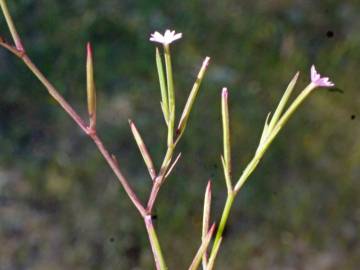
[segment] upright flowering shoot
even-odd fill
[[[172,66],[170,52],[170,44],[175,41],[182,37],[182,33],[176,33],[175,30],[169,30],[169,29],[165,31],[164,36],[157,31],[151,34],[150,41],[159,43],[163,44],[164,50],[165,59],[166,77],[166,83],[167,89],[166,94],[164,90],[165,80],[163,74],[162,62],[157,52],[157,66],[159,77],[161,89],[162,96],[162,100],[161,105],[165,120],[167,124],[168,128],[168,139],[167,141],[168,147],[171,147],[174,142],[174,135],[175,113],[175,96],[173,78]]]
[[[156,31],[150,35],[150,41],[162,44],[163,46],[163,51],[156,47],[156,64],[160,87],[161,93],[161,101],[160,103],[167,129],[167,149],[158,174],[154,180],[154,185],[147,206],[149,211],[151,212],[160,187],[169,175],[180,156],[180,155],[173,161],[174,150],[176,146],[183,134],[193,105],[198,92],[199,88],[208,66],[210,58],[206,57],[200,69],[194,84],[188,97],[175,132],[175,94],[173,78],[173,74],[170,51],[170,44],[179,39],[182,38],[182,33],[176,33],[175,30],[166,30],[164,34],[162,34]],[[163,63],[163,62],[165,62],[165,69]]]
[[[311,81],[290,104],[287,109],[285,108],[290,96],[293,91],[299,75],[299,73],[297,73],[290,82],[274,113],[267,116],[259,144],[253,157],[245,168],[241,175],[238,179],[234,188],[230,188],[224,208],[214,242],[210,255],[206,270],[211,270],[221,242],[223,230],[227,222],[232,205],[236,196],[240,190],[256,168],[271,144],[287,122],[303,102],[316,87],[331,87],[335,84],[331,82],[328,77],[322,77],[317,72],[313,65],[311,68]],[[227,108],[227,90],[223,88],[222,97],[223,123],[223,127],[227,127],[226,120],[228,121],[227,112],[223,110]],[[224,131],[224,156],[226,152],[230,152],[230,139],[226,139],[227,134]],[[228,171],[224,170],[226,180]],[[225,158],[222,158],[222,162],[226,165]],[[227,141],[229,145],[225,144]]]

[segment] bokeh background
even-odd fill
[[[86,118],[85,67],[85,43],[90,40],[94,46],[96,79],[98,92],[98,118],[100,134],[111,151],[117,155],[123,171],[143,200],[147,198],[151,184],[128,127],[127,118],[134,118],[158,166],[165,150],[165,129],[159,104],[160,96],[155,66],[154,47],[148,40],[151,32],[173,28],[185,36],[172,47],[178,111],[180,113],[203,58],[208,55],[213,58],[190,119],[187,131],[178,149],[184,156],[160,194],[156,208],[156,224],[170,270],[186,269],[199,244],[203,195],[207,180],[214,179],[213,219],[218,220],[226,195],[219,156],[221,151],[220,92],[222,86],[229,87],[230,95],[234,175],[239,175],[255,150],[266,114],[274,108],[292,76],[299,70],[301,74],[296,90],[297,94],[308,82],[310,66],[314,63],[322,74],[330,76],[337,86],[335,90],[318,90],[306,102],[282,132],[238,197],[232,212],[216,269],[359,269],[360,261],[360,106],[359,76],[360,68],[360,4],[357,0],[339,1],[332,0],[316,1],[260,0],[246,1],[226,0],[140,1],[126,0],[87,1],[81,0],[17,0],[8,3],[30,56],[74,107]],[[92,143],[48,95],[41,85],[18,59],[1,49],[0,57],[0,270],[29,269],[37,270],[80,269],[155,269],[143,223],[105,162]],[[9,38],[8,30],[1,15],[0,34]]]

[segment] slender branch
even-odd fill
[[[219,243],[221,240],[227,221],[229,217],[230,211],[234,201],[236,195],[233,192],[232,194],[228,194],[227,198],[218,228],[216,234],[212,249],[210,255],[209,261],[212,260],[214,260],[213,257],[216,256],[217,252],[216,248]]]
[[[0,5],[4,15],[6,21],[10,31],[15,44],[17,50],[22,51],[24,51],[24,47],[23,47],[22,43],[15,26],[13,22],[12,18],[9,12],[7,5],[6,0],[0,0]]]
[[[244,184],[256,168],[262,158],[269,147],[280,131],[290,118],[290,117],[316,87],[316,84],[310,83],[298,96],[284,113],[280,117],[280,113],[275,113],[275,120],[271,124],[270,129],[268,126],[268,118],[266,119],[265,128],[269,128],[263,133],[262,138],[256,151],[254,156],[248,164],[240,177],[232,191],[228,193],[227,199],[224,208],[211,252],[209,260],[213,264],[218,251],[223,232],[226,224],[235,198]],[[282,98],[283,102],[280,102],[277,111],[282,111],[296,81],[298,76],[296,75]],[[223,158],[223,164],[226,164],[225,160]],[[225,169],[225,178],[227,177]]]
[[[168,269],[165,262],[160,245],[156,232],[154,228],[151,215],[146,215],[144,218],[145,225],[146,227],[150,242],[151,246],[154,256],[156,268],[158,270],[166,270]]]
[[[174,150],[173,146],[169,147],[168,148],[164,158],[160,171],[155,179],[153,183],[152,189],[148,200],[147,206],[147,210],[150,214],[151,213],[157,197],[159,191],[161,186],[164,182],[166,178],[165,177],[169,167],[170,166]]]
[[[59,104],[68,114],[78,125],[85,133],[88,133],[87,126],[84,121],[72,107],[62,96],[57,90],[47,79],[31,60],[25,53],[21,58],[22,60],[25,64],[30,70],[40,81],[45,87],[48,91],[49,93]]]
[[[76,123],[84,132],[92,138],[95,143],[109,165],[124,188],[127,194],[135,206],[142,216],[145,216],[147,213],[145,209],[133,190],[128,183],[127,179],[123,175],[119,167],[115,161],[106,149],[103,143],[94,130],[88,128],[83,119],[79,115],[57,90],[47,79],[43,74],[31,60],[25,52],[17,51],[13,51],[17,49],[11,47],[5,43],[1,42],[0,44],[12,52],[21,59],[30,70],[40,81],[45,87],[49,93],[59,104]]]
[[[6,49],[12,53],[16,56],[20,58],[23,56],[24,52],[25,51],[20,51],[13,46],[12,46],[7,43],[6,42],[1,36],[0,38],[0,46],[4,47]]]
[[[127,194],[138,210],[142,216],[146,215],[146,212],[140,201],[128,183],[127,179],[123,175],[118,165],[115,161],[111,156],[101,140],[98,136],[93,130],[88,128],[84,121],[82,119],[66,100],[62,97],[56,89],[46,78],[40,71],[33,63],[29,57],[25,54],[22,58],[23,61],[26,65],[41,82],[45,87],[49,93],[60,105],[68,114],[78,125],[83,131],[91,137],[101,153],[113,171],[124,188]]]
[[[107,162],[122,185],[127,194],[137,209],[143,217],[147,215],[147,211],[145,209],[137,196],[133,190],[130,186],[127,180],[123,174],[122,173],[116,161],[112,157],[109,153],[96,133],[90,133],[90,136],[93,140],[97,146],[99,150],[104,157]]]
[[[168,95],[169,112],[168,135],[168,140],[167,142],[169,147],[173,145],[174,134],[175,114],[175,99],[174,86],[172,68],[170,49],[169,45],[164,45],[165,63],[167,79]]]

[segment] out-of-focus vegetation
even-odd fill
[[[134,118],[158,165],[165,149],[165,131],[159,103],[160,95],[155,66],[154,47],[148,40],[151,31],[172,28],[184,33],[184,38],[172,47],[179,113],[203,58],[208,55],[213,58],[182,142],[179,146],[183,158],[160,194],[156,209],[159,234],[170,269],[186,269],[200,241],[202,201],[206,182],[211,177],[214,181],[213,218],[217,220],[226,195],[220,160],[221,145],[220,90],[223,85],[229,87],[234,160],[234,175],[239,175],[255,149],[266,114],[274,108],[287,84],[298,69],[301,73],[298,91],[309,82],[310,64],[316,64],[320,73],[330,76],[339,88],[334,90],[318,89],[287,125],[241,193],[233,209],[217,265],[219,269],[357,269],[360,264],[360,91],[359,75],[360,69],[360,6],[358,1],[294,1],[274,0],[168,1],[128,0],[84,1],[80,0],[42,1],[19,0],[8,2],[29,54],[72,105],[86,117],[85,65],[85,43],[89,40],[93,42],[99,105],[98,127],[107,146],[118,156],[121,167],[143,199],[147,198],[151,183],[128,127],[127,118]],[[152,257],[143,223],[93,144],[47,94],[41,85],[17,59],[4,50],[0,52],[0,270],[25,269],[41,270],[73,269],[154,269]],[[2,15],[0,21],[0,34],[9,37]]]

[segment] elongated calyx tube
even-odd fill
[[[91,129],[95,130],[96,126],[96,94],[94,78],[93,61],[93,56],[91,44],[88,41],[87,46],[87,55],[86,66],[87,88],[87,95],[88,111],[89,115],[90,127]]]

